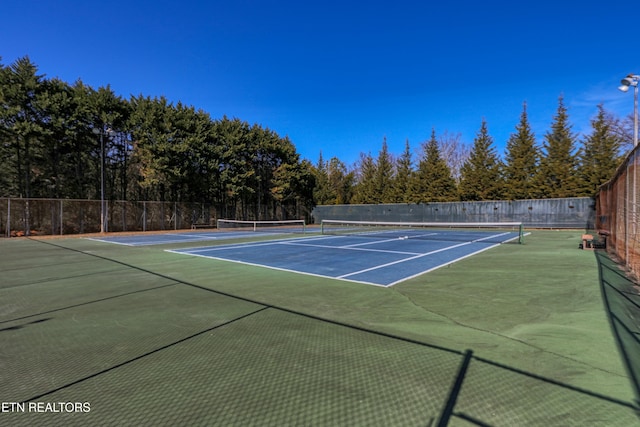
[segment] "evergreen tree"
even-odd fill
[[[375,183],[377,172],[376,173],[377,168],[374,160],[370,153],[360,153],[360,159],[357,165],[357,182],[354,189],[353,199],[351,200],[355,203],[364,204],[370,204],[377,203]]]
[[[140,97],[131,99],[132,113],[129,120],[135,149],[132,162],[138,172],[138,180],[135,190],[136,195],[142,199],[181,200],[182,192],[179,173],[181,166],[178,156],[181,150],[180,143],[180,136],[178,128],[179,114],[165,98]],[[104,131],[112,127],[106,118],[103,122],[98,122],[95,126]],[[97,114],[102,115],[102,106],[110,102],[105,100],[101,102],[94,100]],[[110,138],[105,138],[106,151],[109,152]],[[99,147],[95,150],[99,157]]]
[[[163,98],[133,97],[127,102],[115,95],[108,85],[95,90],[79,81],[72,86],[58,79],[49,80],[37,74],[37,68],[26,56],[8,67],[0,65],[0,196],[16,197],[100,198],[103,175],[106,199],[212,202],[223,208],[219,214],[226,217],[272,218],[279,212],[297,212],[298,206],[311,206],[310,189],[314,179],[309,173],[312,166],[301,161],[289,138],[280,138],[276,133],[257,125],[251,126],[237,119],[212,121],[208,114],[179,102],[175,106]],[[341,190],[341,200],[345,200],[345,192]]]
[[[486,121],[483,120],[479,132],[474,140],[474,144],[468,159],[461,168],[461,181],[459,187],[459,191],[461,200],[477,201],[484,200],[500,200],[503,196],[503,186],[501,176],[501,168],[502,166],[493,146],[493,138],[489,135]]]
[[[595,118],[591,120],[592,131],[590,135],[586,136],[583,141],[583,148],[580,153],[579,159],[580,163],[579,174],[581,189],[579,195],[592,197],[597,193],[599,186],[608,181],[613,175],[620,162],[619,152],[622,142],[612,127],[613,122],[601,103],[598,107],[598,112]]]
[[[45,114],[41,100],[45,90],[44,75],[38,75],[37,66],[27,57],[19,59],[0,73],[0,83],[2,96],[0,108],[0,120],[3,130],[2,134],[3,138],[2,145],[4,164],[2,168],[4,177],[2,181],[7,183],[9,187],[0,189],[3,194],[22,197],[43,197],[47,194],[39,194],[38,188],[34,185],[41,177],[42,165],[40,161],[43,149]]]
[[[577,164],[577,157],[575,153],[575,137],[572,133],[568,118],[567,110],[564,104],[562,95],[559,98],[557,111],[551,126],[551,131],[546,134],[543,146],[544,154],[541,160],[538,176],[539,198],[554,198],[573,197],[577,195],[578,191]]]
[[[306,215],[311,213],[314,206],[313,193],[316,183],[312,164],[309,160],[303,159],[299,164],[293,167],[293,170],[287,178],[288,186],[285,190],[289,190],[286,195],[281,196],[283,200],[294,198],[295,202],[295,218],[301,218]],[[281,219],[287,219],[292,217],[290,217]]]
[[[451,171],[445,160],[441,156],[438,141],[436,137],[435,129],[432,129],[431,139],[423,145],[423,156],[419,163],[418,168],[413,179],[413,189],[412,194],[414,202],[433,202],[450,201],[456,199],[456,185],[451,173]]]
[[[409,141],[407,140],[405,145],[405,149],[402,155],[396,160],[396,174],[393,183],[393,201],[396,203],[409,203],[411,200],[411,188],[410,188],[413,169],[412,154],[411,154]]]
[[[116,183],[118,175],[125,167],[128,154],[128,147],[122,143],[128,138],[126,124],[130,111],[126,102],[120,97],[118,97],[108,84],[106,87],[101,87],[96,91],[90,90],[86,99],[87,105],[80,105],[80,108],[87,108],[89,125],[94,129],[99,129],[104,133],[102,143],[99,137],[92,133],[90,139],[94,144],[95,150],[91,156],[95,161],[93,169],[95,170],[96,194],[98,194],[99,188],[97,184],[100,180],[100,174],[104,173],[105,185],[105,198],[112,200],[127,191],[118,191]],[[87,165],[86,170],[91,170],[91,165]]]
[[[536,198],[536,184],[535,179],[537,171],[539,159],[538,149],[535,144],[535,138],[528,121],[526,103],[524,103],[519,123],[516,127],[516,133],[512,134],[508,140],[506,148],[504,172],[505,184],[505,197],[511,200]]]
[[[329,184],[334,195],[335,193],[335,199],[333,200],[333,204],[349,204],[351,200],[354,180],[354,174],[348,170],[345,164],[336,157],[330,159],[328,166],[328,172]]]
[[[315,204],[322,205],[332,204],[332,201],[335,200],[335,195],[332,191],[329,184],[329,178],[327,170],[327,165],[323,158],[322,152],[320,152],[318,160],[313,170],[315,178],[315,186],[313,190],[313,199]]]
[[[387,141],[385,136],[376,162],[374,188],[374,198],[373,203],[390,203],[394,201],[393,192],[394,166],[392,158],[388,151]]]

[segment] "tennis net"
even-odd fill
[[[321,233],[327,235],[349,235],[361,237],[399,239],[416,239],[471,242],[502,243],[512,242],[517,243],[524,243],[524,230],[522,222],[470,223],[438,222],[390,222],[368,221],[330,220],[321,220]]]
[[[219,230],[236,231],[266,232],[279,233],[305,233],[306,226],[304,220],[281,220],[261,221],[241,220],[219,219],[217,221],[217,227]]]

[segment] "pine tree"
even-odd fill
[[[577,157],[575,153],[575,136],[571,131],[571,125],[569,124],[567,110],[564,104],[562,95],[558,102],[558,108],[549,132],[545,136],[545,143],[543,144],[544,154],[541,160],[537,179],[539,187],[539,198],[554,198],[573,197],[577,195],[578,191],[577,164]]]
[[[42,164],[38,164],[42,156],[43,149],[45,113],[42,107],[42,98],[45,89],[44,76],[38,74],[37,66],[27,57],[19,59],[0,73],[0,88],[2,96],[0,107],[0,123],[3,129],[2,137],[3,182],[8,182],[8,188],[1,188],[4,194],[25,197],[44,196],[39,194],[37,184]]]
[[[414,201],[420,202],[450,201],[456,199],[456,185],[448,165],[441,155],[435,131],[433,128],[430,140],[423,145],[423,156],[419,163],[413,182],[413,193]]]
[[[353,198],[352,199],[353,203],[368,204],[376,203],[375,187],[376,165],[370,153],[360,153],[360,159],[357,165],[357,174],[358,178],[354,190]]]
[[[535,144],[535,138],[528,121],[526,103],[524,103],[519,123],[516,127],[516,133],[512,134],[507,142],[505,158],[504,176],[505,180],[505,197],[511,200],[522,199],[529,199],[536,197],[536,184],[535,179],[537,171],[539,159],[539,155],[538,150]]]
[[[406,140],[405,149],[402,155],[396,160],[396,173],[393,185],[393,198],[395,203],[409,203],[411,200],[411,178],[413,171],[412,153],[411,155],[409,140]]]
[[[316,205],[325,205],[332,204],[336,198],[336,194],[332,190],[329,184],[328,166],[323,157],[322,152],[320,152],[318,160],[313,170],[313,173],[315,177],[315,186],[313,190],[313,199]]]
[[[332,193],[335,194],[334,204],[349,204],[351,200],[354,177],[353,172],[348,171],[346,165],[336,157],[332,157],[328,163],[328,170],[329,184],[332,190]]]
[[[609,180],[613,175],[620,162],[619,150],[622,144],[621,140],[612,127],[613,122],[604,109],[602,103],[598,107],[598,112],[595,118],[591,120],[592,129],[592,133],[584,138],[583,143],[583,148],[580,153],[579,160],[580,164],[579,173],[581,188],[580,195],[592,197],[597,193],[599,186]]]
[[[493,138],[489,135],[486,121],[483,119],[481,127],[476,137],[469,157],[461,169],[461,181],[459,187],[460,196],[461,200],[477,201],[482,200],[497,200],[503,197],[503,189],[501,175],[501,171],[502,165],[493,147]]]
[[[392,158],[388,150],[386,136],[383,140],[382,146],[377,159],[376,164],[374,192],[374,203],[389,203],[393,202],[393,192],[394,166]]]

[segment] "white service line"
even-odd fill
[[[509,232],[505,232],[503,233],[502,233],[486,237],[479,239],[474,240],[474,242],[480,242],[486,240],[491,239],[505,235],[507,235],[511,233]]]
[[[354,247],[359,245],[336,246],[315,244],[308,244],[291,241],[287,241],[285,242],[274,242],[277,244],[291,245],[296,246],[313,247],[331,249],[354,250],[359,251],[374,252],[378,252],[394,254],[411,255],[419,255],[422,253],[416,252],[395,251],[389,250],[383,250]]]
[[[135,243],[126,243],[114,241],[107,240],[98,238],[86,237],[84,239],[96,241],[104,243],[108,243],[126,246],[137,246],[137,244]]]
[[[388,239],[372,241],[362,243],[340,246],[343,248],[350,248],[354,247],[371,245],[390,242],[396,242],[399,240],[404,240],[400,238],[394,238],[392,239]]]
[[[442,264],[440,264],[432,268],[401,279],[397,281],[388,284],[385,286],[390,287],[402,282],[424,274],[441,268],[455,263],[459,261],[477,254],[488,250],[500,245],[499,243],[481,249],[458,258],[452,260]]]
[[[165,250],[168,252],[199,257],[240,264],[253,266],[294,273],[331,279],[340,279],[336,277],[332,276],[301,271],[299,270],[271,266],[263,264],[249,262],[206,255],[202,255],[194,253],[189,253],[170,250]],[[380,287],[386,287],[389,285],[386,285],[370,282],[347,279],[341,279],[351,282],[377,286]]]
[[[184,253],[194,254],[199,252],[216,251],[226,250],[240,248],[248,248],[266,246],[272,245],[292,240],[291,238],[287,240],[269,240],[261,242],[247,243],[235,243],[227,244],[219,246],[209,246],[205,247],[189,248],[178,250],[173,251],[168,249],[167,252],[171,252]]]
[[[445,251],[470,244],[474,242],[465,242],[460,244],[455,245],[429,252],[420,254],[415,256],[400,260],[384,264],[355,272],[340,276],[337,278],[344,278],[366,272],[371,271],[412,260],[426,256]]]

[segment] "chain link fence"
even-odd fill
[[[102,203],[98,200],[46,199],[0,198],[0,234],[5,237],[31,235],[56,235],[96,233],[101,231],[101,217],[103,210]],[[136,201],[104,201],[104,232],[168,230],[188,229],[195,225],[215,225],[218,209],[206,203],[191,203]]]
[[[638,174],[638,168],[640,161],[639,147],[635,147],[627,156],[610,181],[602,185],[597,196],[597,218],[596,227],[599,232],[607,238],[607,250],[612,254],[633,273],[636,277],[640,277],[640,230],[638,226],[638,217],[640,209],[638,191],[640,191],[640,174]]]
[[[61,235],[106,232],[128,232],[190,229],[195,226],[215,227],[217,219],[268,220],[299,219],[309,220],[310,216],[306,207],[300,204],[271,206],[220,205],[203,202],[173,202],[104,200],[104,204],[99,200],[16,198],[0,198],[0,237],[10,237],[30,235]],[[101,225],[102,214],[105,219]]]

